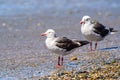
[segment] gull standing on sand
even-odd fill
[[[71,40],[65,37],[57,37],[55,31],[52,29],[48,29],[45,33],[41,33],[41,36],[47,36],[46,41],[45,39],[45,43],[48,49],[55,53],[59,55],[58,60],[58,62],[56,66],[55,65],[56,68],[62,66],[63,64],[63,56],[69,54],[73,51],[76,50],[74,49],[80,47],[89,43],[88,41],[82,41],[73,39],[75,40]]]
[[[96,21],[91,21],[91,17],[89,16],[83,16],[82,20],[80,21],[81,27],[81,32],[85,37],[86,39],[90,41],[90,50],[92,51],[93,50],[92,47],[92,41],[96,42],[95,43],[95,47],[94,50],[96,50],[97,46],[97,42],[102,40],[109,34],[113,33],[114,32],[118,32],[112,28],[108,28],[108,29],[102,24]]]

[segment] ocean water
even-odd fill
[[[47,12],[50,13],[55,11],[59,13],[63,13],[61,12],[67,10],[72,10],[76,11],[78,10],[82,10],[82,8],[88,10],[86,9],[90,10],[88,9],[93,10],[118,10],[120,7],[120,1],[118,0],[108,0],[110,1],[106,0],[89,0],[91,1],[87,0],[62,0],[64,1],[58,0],[0,0],[0,16],[6,16],[17,15],[21,15],[39,13],[43,13],[43,14]]]

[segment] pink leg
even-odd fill
[[[90,51],[92,51],[92,42],[90,42]]]
[[[97,41],[95,44],[95,51],[97,48]]]
[[[62,55],[61,62],[61,67],[63,64],[63,57]]]
[[[58,64],[54,66],[56,67],[54,68],[61,68],[61,66],[60,61],[61,63],[60,59],[60,55],[58,58]]]
[[[58,65],[60,65],[60,55],[58,58]]]

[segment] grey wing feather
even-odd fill
[[[105,26],[96,21],[92,21],[91,23],[94,24],[94,28],[93,26],[94,30],[93,31],[98,34],[99,34],[103,37],[105,37],[109,32],[108,28],[107,30]]]
[[[67,49],[65,50],[69,51],[77,47],[79,47],[79,44],[75,43],[71,40],[65,37],[61,38],[60,38],[57,40],[55,41],[57,42],[56,45],[57,46],[60,48]]]

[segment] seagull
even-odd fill
[[[52,29],[48,29],[46,32],[42,33],[41,32],[41,36],[46,36],[47,37],[45,41],[46,47],[51,51],[59,55],[58,58],[58,62],[56,66],[55,67],[57,68],[63,65],[63,56],[69,54],[77,48],[87,44],[90,42],[86,41],[82,41],[74,39],[73,40],[69,39],[66,37],[58,37],[56,36],[56,32]]]
[[[95,50],[96,50],[97,46],[97,42],[103,40],[107,35],[112,34],[115,32],[118,32],[112,28],[105,28],[107,27],[97,21],[92,21],[90,16],[86,16],[88,15],[84,16],[83,17],[81,21],[80,20],[81,28],[81,32],[84,36],[90,43],[90,50],[93,51]],[[94,50],[92,48],[92,44],[93,40],[95,42],[95,46]]]

